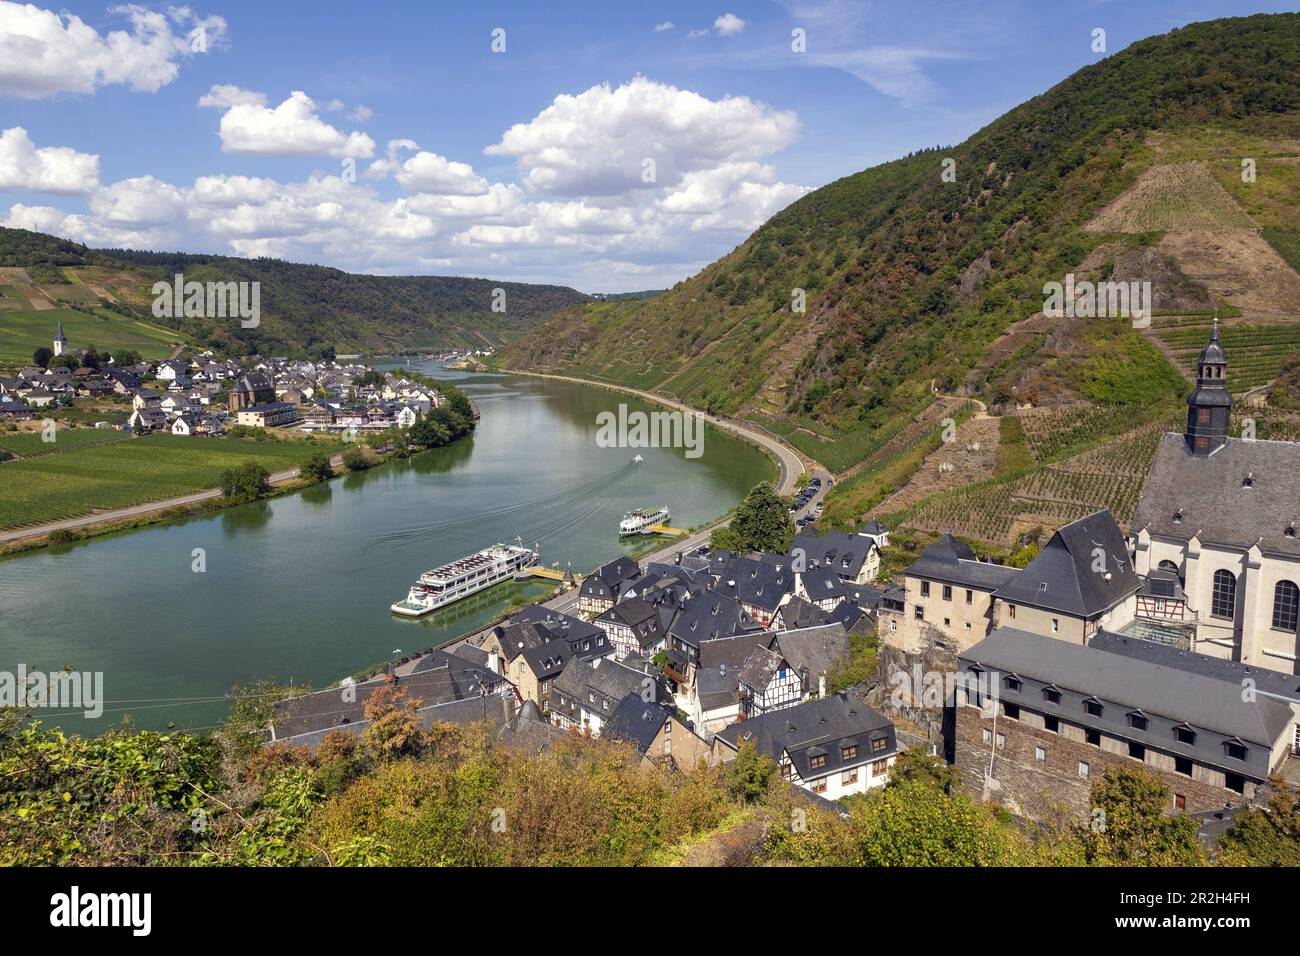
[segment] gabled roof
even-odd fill
[[[893,722],[865,705],[858,695],[857,689],[766,713],[724,728],[717,736],[730,748],[738,751],[742,744],[752,742],[759,752],[776,761],[785,753],[802,780],[807,780],[859,766],[891,755],[897,751]],[[886,743],[883,750],[872,751],[872,739],[883,739]],[[815,756],[825,756],[822,767],[812,768],[810,759]],[[845,756],[845,747],[851,749],[851,755]]]
[[[602,700],[620,701],[630,694],[640,694],[649,679],[653,684],[656,700],[665,697],[666,693],[655,675],[631,668],[610,659],[594,660],[576,660],[561,673],[552,684],[552,709],[559,710],[559,698],[565,696],[576,700],[580,706],[591,708],[590,693],[596,693],[598,703]]]
[[[640,573],[639,564],[624,555],[602,566],[594,571],[591,577],[597,577],[610,587],[616,587],[622,582],[637,577]]]
[[[1134,532],[1147,527],[1152,534],[1186,540],[1197,534],[1201,542],[1247,549],[1258,542],[1262,550],[1292,556],[1300,555],[1300,536],[1288,537],[1285,530],[1294,523],[1300,524],[1300,443],[1229,438],[1223,446],[1208,456],[1196,457],[1188,450],[1182,434],[1170,433],[1161,437],[1131,526]]]
[[[760,691],[764,690],[775,676],[784,668],[784,662],[780,653],[766,646],[760,646],[753,651],[742,667],[738,675],[739,682]]]
[[[833,569],[827,568],[804,571],[801,576],[801,582],[811,601],[818,601],[832,599],[837,601],[846,598],[850,592],[848,588]]]
[[[1271,747],[1293,720],[1290,706],[1260,695],[1253,701],[1245,701],[1240,682],[1176,667],[1152,659],[1110,652],[1104,644],[1079,645],[1010,628],[999,628],[958,656],[959,660],[1003,673],[1019,675],[1123,706],[1135,708],[1208,730]]]
[[[793,587],[794,577],[787,564],[777,565],[749,558],[735,557],[728,562],[717,586],[721,593],[734,597],[744,604],[774,612]]]
[[[781,626],[787,629],[810,627],[826,623],[827,619],[826,613],[820,607],[794,594],[779,610]]]
[[[738,671],[756,648],[763,646],[770,640],[770,633],[760,629],[756,629],[738,635],[707,641],[699,645],[699,667],[704,668],[718,668],[726,672],[734,673]]]
[[[1020,572],[1016,569],[977,560],[973,551],[965,544],[946,532],[940,539],[925,549],[917,560],[905,571],[906,575],[990,591],[1006,584]]]
[[[1250,680],[1259,694],[1300,703],[1300,676],[1291,675],[1259,667],[1213,657],[1164,644],[1099,629],[1089,642],[1089,646],[1100,650],[1223,681],[1239,687],[1245,687],[1244,681]]]
[[[717,591],[699,590],[678,605],[668,629],[670,635],[687,643],[698,647],[707,641],[730,637],[749,631],[758,631],[763,629],[735,598]]]
[[[1109,510],[1102,510],[1061,527],[1037,556],[1014,578],[995,592],[995,597],[1017,604],[1050,609],[1085,619],[1095,617],[1109,610],[1139,590],[1141,583],[1130,560],[1126,541]]]
[[[838,624],[828,624],[822,626],[777,632],[773,637],[770,645],[798,672],[807,673],[809,680],[815,682],[817,678],[828,673],[834,665],[848,658],[850,651],[850,643],[843,627]]]
[[[647,703],[636,693],[630,693],[621,702],[608,721],[602,727],[602,737],[631,742],[639,753],[644,754],[673,712],[666,706],[656,703]]]
[[[856,577],[866,560],[874,543],[864,536],[840,531],[830,531],[823,537],[805,530],[795,537],[789,552],[792,556],[796,549],[802,549],[809,569],[822,568],[833,570],[836,574],[851,578]]]

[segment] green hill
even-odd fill
[[[15,313],[61,305],[97,317],[109,312],[167,327],[194,344],[236,353],[305,354],[329,345],[341,352],[376,352],[463,346],[499,346],[556,311],[587,301],[587,296],[567,287],[504,282],[464,277],[358,275],[331,268],[275,260],[123,250],[92,250],[74,242],[23,230],[0,228],[0,341],[8,327],[16,326]],[[242,329],[238,321],[203,319],[156,319],[150,314],[152,283],[183,273],[187,281],[260,281],[262,320],[257,329]],[[492,311],[494,289],[505,290],[505,312]]]
[[[1164,411],[1185,386],[1156,332],[1138,333],[1125,320],[1046,320],[1043,284],[1076,272],[1079,278],[1151,280],[1158,314],[1231,316],[1234,290],[1188,277],[1246,267],[1237,260],[1202,270],[1196,229],[1241,232],[1245,259],[1294,253],[1293,232],[1258,228],[1297,223],[1296,157],[1300,152],[1300,15],[1284,14],[1212,21],[1147,39],[1078,72],[953,147],[921,152],[838,180],[803,197],[763,225],[735,251],[651,300],[590,303],[558,314],[511,345],[498,359],[504,366],[556,370],[652,389],[705,408],[763,423],[839,473],[877,472],[907,454],[918,468],[932,438],[916,422],[938,428],[939,393],[980,398],[996,412],[1017,413],[1017,404],[1132,405],[1135,413],[1118,418],[1131,428]],[[1281,285],[1242,305],[1300,325],[1300,304],[1270,267],[1246,286]],[[1159,187],[1144,191],[1132,209],[1159,208],[1158,225],[1126,208],[1086,229],[1095,216],[1157,165]],[[851,521],[908,477],[895,473],[890,482],[845,504],[853,488],[843,488],[835,517]],[[1260,156],[1259,190],[1241,186],[1242,156]],[[1162,175],[1166,164],[1191,161],[1205,166],[1180,176]],[[795,289],[806,294],[806,313],[791,311]],[[945,160],[952,160],[956,181],[944,181]],[[1212,194],[1203,187],[1210,176],[1224,184]],[[1215,215],[1191,213],[1213,200]]]

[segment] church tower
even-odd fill
[[[1232,399],[1226,388],[1226,356],[1220,344],[1216,317],[1210,341],[1199,357],[1196,389],[1187,397],[1188,413],[1185,440],[1189,451],[1195,456],[1207,456],[1225,444],[1228,437]]]
[[[58,324],[56,337],[53,342],[53,352],[55,356],[60,356],[66,351],[67,341],[64,335],[60,321]]]

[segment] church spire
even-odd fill
[[[1226,355],[1219,341],[1218,320],[1215,316],[1210,340],[1199,356],[1197,368],[1197,387],[1187,399],[1188,412],[1185,440],[1188,448],[1194,455],[1206,456],[1226,443],[1229,428],[1232,398],[1226,387]]]

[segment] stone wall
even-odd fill
[[[964,788],[977,797],[996,801],[1012,812],[1036,819],[1053,819],[1060,810],[1081,821],[1089,819],[1091,786],[1108,768],[1139,765],[1160,778],[1173,794],[1182,795],[1188,812],[1245,804],[1249,797],[1220,786],[1223,777],[1212,769],[1195,765],[1193,778],[1163,768],[1172,765],[1172,758],[1148,748],[1144,762],[1128,756],[1124,743],[1103,735],[1100,746],[1085,743],[1083,727],[1061,721],[1059,734],[1045,729],[1037,715],[1022,709],[1023,720],[1008,719],[1003,713],[997,717],[995,734],[1005,736],[1004,747],[984,740],[984,731],[994,732],[994,717],[983,717],[979,708],[962,705],[954,709],[955,764],[962,772]],[[996,748],[993,776],[999,784],[998,790],[986,792],[985,781],[991,749]],[[1088,763],[1088,778],[1080,777],[1079,762]],[[1040,762],[1035,753],[1039,746],[1046,752]],[[1170,796],[1170,811],[1174,809],[1174,796]],[[1248,795],[1254,788],[1247,782]]]

